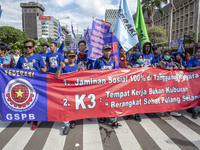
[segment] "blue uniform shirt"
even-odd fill
[[[147,67],[153,64],[154,55],[150,53],[151,54],[147,54],[143,53],[143,57],[144,67]]]
[[[49,63],[49,68],[48,69],[49,71],[47,72],[56,73],[60,66],[60,62],[64,61],[63,60],[62,54],[58,52],[54,53],[51,53],[47,54],[46,58],[46,62]]]
[[[43,60],[41,56],[38,54],[34,54],[33,56],[27,57],[26,57],[30,65],[37,71],[41,70],[40,69],[40,68],[44,68],[45,65]],[[27,70],[31,70],[31,69],[24,59],[24,55],[22,55],[19,59],[15,68],[23,69]]]
[[[154,57],[152,61],[152,63],[154,66],[158,66],[157,65],[162,59],[160,56],[160,55],[156,57],[154,55]]]
[[[194,57],[190,59],[187,63],[186,67],[190,68],[191,67],[195,67],[200,66],[200,61],[195,57]]]
[[[52,53],[48,51],[47,53],[42,52],[38,54],[41,55],[43,59],[45,64],[46,64],[46,58],[47,54]]]
[[[67,63],[64,68],[62,70],[63,73],[69,73],[78,71],[78,67],[76,63],[74,66],[69,66]]]
[[[111,58],[110,62],[107,66],[102,57],[98,59],[95,61],[95,63],[93,69],[100,69],[104,70],[111,69],[116,69],[115,66],[114,60]]]

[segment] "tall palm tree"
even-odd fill
[[[142,9],[144,14],[146,12],[151,21],[152,28],[154,25],[154,18],[153,18],[157,8],[159,10],[161,14],[163,14],[162,7],[161,9],[161,4],[163,3],[167,4],[167,0],[142,0]]]

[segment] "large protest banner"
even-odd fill
[[[104,34],[108,33],[110,29],[111,24],[110,23],[103,20],[102,20],[95,18],[93,20],[91,35],[90,38],[90,44],[89,48],[88,57],[86,58],[93,60],[95,60],[103,55],[102,52],[102,48],[104,44],[104,39],[103,41]]]
[[[81,71],[62,75],[57,79],[54,78],[54,74],[13,69],[0,68],[0,75],[1,83],[0,90],[1,94],[0,99],[0,112],[1,120],[6,121],[25,121],[29,120],[44,121],[68,121],[86,118],[107,117],[121,116],[139,113],[164,112],[185,109],[197,106],[200,104],[200,90],[199,86],[200,82],[200,70],[192,72],[188,72],[179,70],[175,71],[171,71],[155,68],[135,68],[131,70],[126,69],[108,70],[99,70]]]

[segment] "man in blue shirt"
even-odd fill
[[[47,54],[51,52],[51,51],[48,50],[49,45],[47,43],[43,43],[42,45],[43,51],[40,53],[39,53],[42,57],[45,63],[46,64],[45,60],[46,62],[46,58]]]
[[[198,48],[198,50],[196,52],[196,56],[195,56],[188,61],[186,67],[187,67],[186,70],[189,71],[195,71],[200,69],[200,48]],[[193,119],[197,119],[197,115],[198,111],[197,107],[193,107],[195,108],[192,108],[192,117]]]
[[[87,47],[86,48],[86,43],[83,39],[81,42],[80,40],[78,44],[79,52],[77,56],[77,63],[80,69],[83,70],[87,70],[92,69],[93,65],[93,60],[91,60],[87,59],[87,55],[85,51]]]
[[[111,69],[116,69],[115,67],[115,63],[114,59],[110,57],[111,53],[111,49],[112,50],[110,46],[108,45],[104,45],[102,49],[103,56],[96,60],[93,69],[100,69],[104,70]],[[117,128],[119,126],[120,126],[122,125],[117,122],[117,117],[112,117],[110,118],[112,125],[110,126]],[[103,123],[105,122],[105,118],[100,118],[100,122]]]
[[[151,43],[149,42],[145,42],[143,45],[143,57],[144,67],[147,67],[151,66],[153,62],[152,62],[154,58],[154,56],[151,52]]]
[[[63,60],[64,62],[62,54],[56,51],[57,44],[55,42],[51,42],[50,47],[51,53],[47,54],[46,59],[46,64],[45,69],[49,68],[48,69],[48,72],[52,73],[56,73],[58,69],[59,69],[61,64],[64,63]]]
[[[42,58],[39,54],[34,54],[35,44],[35,42],[31,40],[28,40],[24,42],[24,46],[26,54],[21,56],[19,59],[15,68],[23,69],[28,70],[34,70],[38,71],[40,70],[44,72],[46,72],[45,67],[44,69],[45,65],[44,62]]]
[[[55,78],[58,78],[59,77],[61,73],[69,73],[78,71],[78,67],[77,64],[73,63],[75,62],[76,54],[74,50],[69,50],[68,52],[67,50],[67,55],[68,63],[65,65],[63,62],[61,65],[57,72],[56,71]],[[74,121],[68,122],[70,121],[66,121],[65,123],[64,121],[65,127],[63,131],[63,134],[66,135],[67,135],[70,129],[70,128],[74,128],[75,127],[75,123]]]
[[[34,54],[35,44],[35,42],[31,40],[28,40],[24,42],[24,46],[26,54],[21,56],[19,59],[15,68],[23,69],[28,70],[35,70],[37,71],[42,70],[40,71],[46,72],[45,67],[44,61],[43,61],[42,57],[38,54]],[[33,121],[32,127],[32,131],[33,130],[37,129],[37,121]],[[30,121],[26,122],[29,124],[32,122]]]
[[[155,44],[152,48],[154,57],[152,61],[152,63],[156,68],[157,66],[157,65],[162,59],[159,53],[159,50],[157,46]]]

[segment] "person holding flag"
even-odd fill
[[[114,59],[110,57],[112,48],[108,45],[104,45],[102,48],[102,50],[103,56],[97,59],[95,62],[93,69],[100,69],[104,70],[111,69],[116,69],[115,64],[115,63]],[[118,128],[116,127],[120,126],[122,125],[118,123],[117,118],[118,117],[112,117],[110,118],[111,122],[111,126],[114,128]],[[100,118],[100,122],[103,123],[104,123],[106,118]]]

